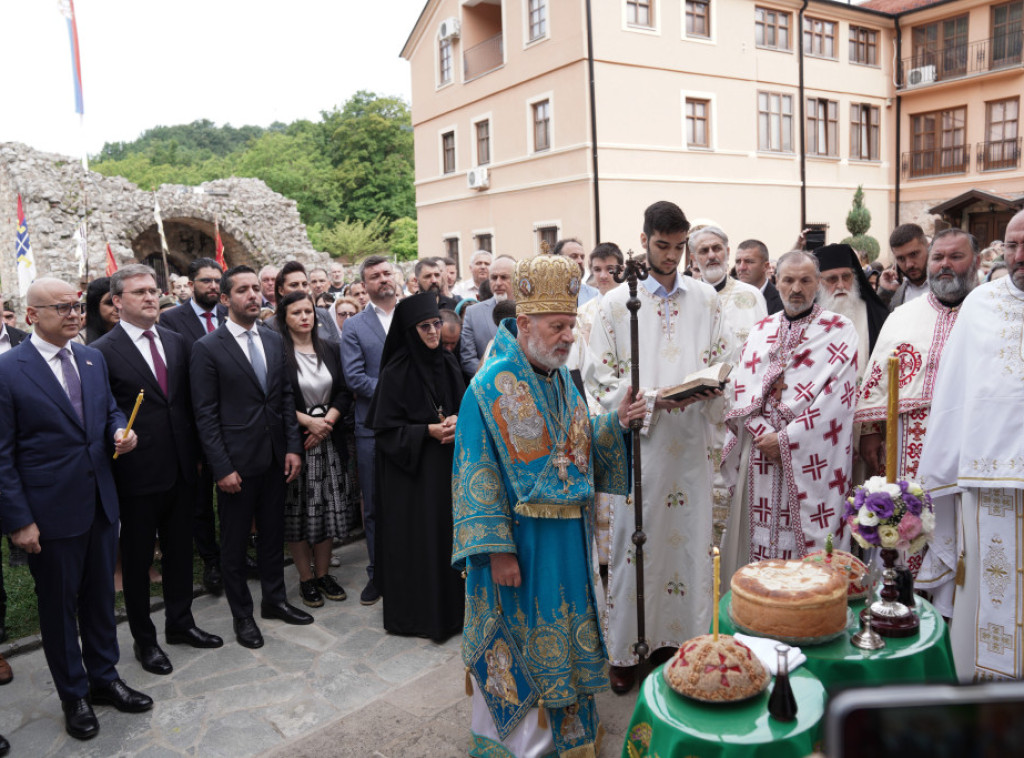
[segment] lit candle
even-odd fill
[[[123,437],[127,437],[127,436],[131,430],[140,406],[144,399],[144,392],[141,388],[137,397],[136,402],[126,427],[123,433]],[[118,458],[119,453],[115,452],[113,456],[114,461]]]
[[[717,642],[719,633],[719,594],[720,566],[720,553],[718,547],[713,547],[713,597],[714,601],[713,606],[713,638]]]
[[[899,389],[899,361],[895,354],[889,358],[888,369],[888,398],[886,432],[886,474],[887,482],[894,483],[897,477],[898,413]]]

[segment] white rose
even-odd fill
[[[926,508],[921,511],[920,517],[922,524],[922,533],[927,535],[932,533],[934,531],[935,523],[935,517],[934,512]]]
[[[886,493],[894,500],[902,495],[902,491],[899,485],[892,483],[886,483],[881,487],[881,491]]]
[[[876,513],[865,506],[863,506],[859,509],[857,517],[858,523],[864,526],[875,526],[879,524],[879,519]]]
[[[872,493],[883,491],[883,487],[887,484],[885,477],[879,476],[875,476],[868,478],[864,485],[867,490]]]

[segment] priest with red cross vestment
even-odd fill
[[[858,334],[851,321],[814,303],[820,277],[815,257],[801,250],[782,255],[777,266],[778,287],[785,309],[758,322],[751,330],[731,379],[731,406],[725,418],[729,429],[723,454],[722,473],[734,491],[723,543],[722,582],[744,563],[767,559],[796,559],[825,546],[827,534],[832,533],[837,547],[849,542],[841,527],[842,504],[851,487],[853,417],[856,399]]]

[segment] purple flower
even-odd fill
[[[848,499],[844,501],[844,508],[843,519],[846,520],[856,516],[859,509]]]
[[[874,545],[880,545],[881,543],[878,533],[878,527],[876,526],[871,527],[860,525],[857,528],[859,533],[864,540]]]
[[[899,486],[903,495],[907,494],[909,490],[909,484],[904,480],[899,480],[897,483]]]
[[[894,504],[890,496],[886,493],[872,493],[865,498],[865,505],[877,514],[881,520],[889,519],[893,516],[894,510]]]
[[[864,504],[867,493],[865,489],[862,487],[855,490],[855,503],[854,501],[855,510],[859,510]]]
[[[922,509],[922,503],[918,498],[906,491],[904,491],[902,497],[903,502],[909,512],[915,516],[920,516]]]

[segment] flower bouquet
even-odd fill
[[[888,484],[884,477],[876,476],[870,478],[849,497],[844,514],[844,519],[851,528],[853,538],[865,549],[873,547],[904,550],[909,554],[915,554],[921,551],[932,536],[935,526],[934,508],[930,496],[918,483],[901,480]]]

